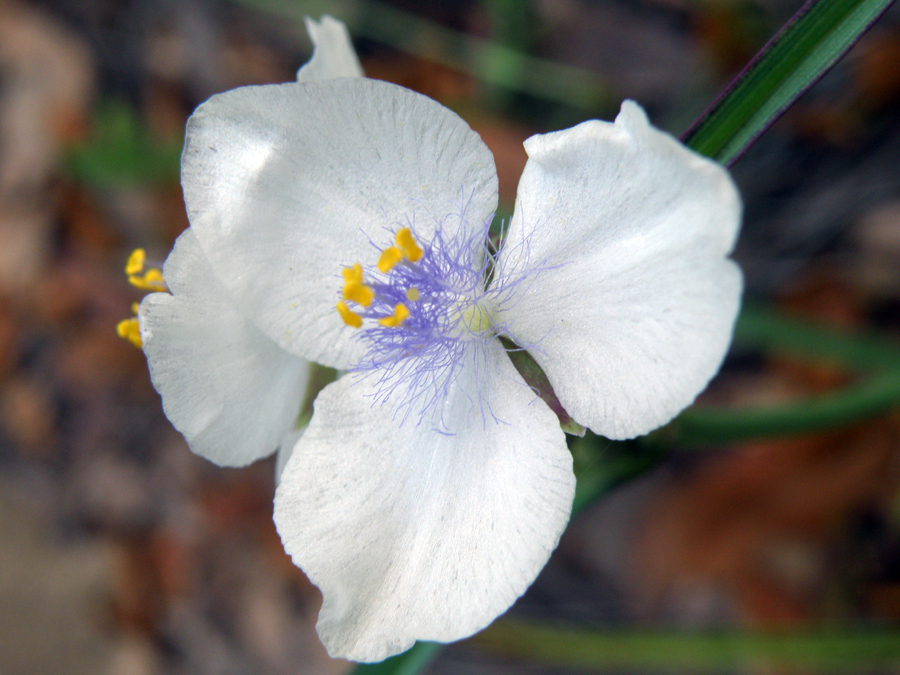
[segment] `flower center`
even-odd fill
[[[419,246],[409,227],[397,231],[394,245],[382,250],[375,269],[365,273],[362,264],[356,263],[342,271],[344,281],[341,299],[335,307],[345,324],[357,329],[363,328],[365,319],[370,321],[365,331],[400,328],[421,338],[426,337],[463,338],[467,335],[483,333],[491,328],[491,316],[483,301],[481,268],[474,265],[466,265],[453,254],[463,253],[465,258],[475,258],[451,247],[430,244],[424,249]],[[377,339],[378,335],[366,333],[368,337]]]
[[[475,333],[481,333],[490,329],[492,325],[490,314],[487,309],[477,302],[476,302],[464,308],[459,314],[459,320],[458,325],[464,332]]]
[[[462,223],[458,231],[449,233],[438,225],[430,241],[417,240],[409,227],[400,228],[396,233],[393,244],[380,252],[377,264],[365,267],[359,262],[343,269],[343,287],[336,308],[345,324],[359,331],[359,337],[367,343],[367,355],[352,370],[358,373],[377,373],[379,386],[376,398],[400,404],[441,400],[459,368],[467,350],[473,345],[493,341],[497,330],[494,319],[494,299],[484,287],[491,256],[486,247],[487,227],[474,231]]]
[[[336,308],[345,324],[355,328],[361,328],[365,312],[352,310],[346,301],[354,303],[361,308],[371,308],[376,297],[375,287],[365,284],[363,278],[363,268],[359,262],[343,270],[344,284],[342,294],[343,300],[337,303]],[[383,250],[377,264],[378,271],[383,275],[389,275],[392,269],[404,260],[414,264],[421,259],[424,252],[417,244],[409,228],[402,228],[397,233],[395,239],[396,245]],[[408,307],[402,302],[395,302],[389,314],[378,316],[374,315],[380,325],[390,328],[395,328],[404,322],[410,315]],[[410,286],[404,290],[404,298],[409,301],[416,301],[421,297],[417,287]],[[378,300],[390,299],[391,293],[382,293]],[[376,311],[383,308],[375,306]]]

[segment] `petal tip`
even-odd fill
[[[650,126],[649,119],[644,109],[637,103],[630,99],[626,99],[621,102],[620,111],[615,120],[615,123],[630,127],[639,124],[643,126]]]
[[[308,16],[304,18],[307,31],[314,48],[311,59],[297,71],[297,81],[301,83],[312,81],[346,77],[353,78],[360,78],[364,76],[363,70],[353,47],[349,32],[345,24],[325,13],[318,22]]]

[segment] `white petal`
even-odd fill
[[[411,422],[398,427],[389,409],[372,405],[370,387],[348,375],[324,389],[317,400],[312,421],[288,463],[275,497],[275,521],[287,551],[324,594],[317,629],[331,656],[360,661],[377,661],[409,648],[415,640],[453,641],[474,633],[507,609],[535,578],[556,545],[568,519],[574,491],[571,457],[555,415],[528,389],[503,352],[485,352],[477,367],[467,367],[444,412],[457,432],[451,436]],[[470,415],[489,408],[495,417],[468,420]],[[471,400],[475,386],[480,387],[484,408]]]
[[[309,62],[299,69],[297,75],[298,82],[306,82],[344,77],[362,78],[364,74],[354,49],[345,24],[327,15],[323,15],[319,23],[308,17],[305,20],[307,31],[314,46],[313,54]]]
[[[575,420],[610,438],[631,438],[664,424],[692,402],[716,372],[728,348],[739,304],[742,283],[739,268],[728,258],[739,227],[741,208],[739,196],[726,170],[650,126],[643,112],[635,103],[625,102],[615,124],[593,121],[565,131],[530,138],[526,143],[529,159],[520,183],[516,206],[494,286],[510,285],[527,273],[502,316],[512,337],[527,347],[545,371],[562,404]]]
[[[308,363],[281,349],[242,316],[230,301],[228,292],[215,278],[190,229],[179,237],[164,267],[164,276],[173,294],[155,293],[147,296],[141,304],[139,313],[143,347],[154,386],[161,395],[164,411],[171,422],[185,437],[192,451],[220,465],[242,466],[272,453],[285,435],[293,428],[306,387]]]
[[[289,460],[297,443],[305,431],[306,426],[292,431],[285,436],[279,444],[276,454],[275,477],[275,482],[276,486],[280,483],[283,472],[288,460]]]
[[[368,79],[339,79],[330,81],[240,88],[214,97],[199,107],[189,121],[182,163],[182,181],[190,222],[209,260],[242,309],[272,339],[287,350],[323,364],[343,368],[356,363],[365,351],[334,310],[342,286],[341,269],[356,262],[374,264],[380,253],[370,245],[389,246],[397,229],[412,223],[420,237],[428,238],[438,222],[447,219],[443,227],[452,227],[464,211],[467,228],[480,228],[496,207],[497,180],[492,156],[478,136],[458,116],[431,100],[397,86]]]

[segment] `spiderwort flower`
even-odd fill
[[[376,661],[408,648],[416,640],[453,641],[480,630],[511,605],[541,570],[568,521],[574,490],[572,463],[557,417],[514,369],[500,335],[528,351],[544,371],[562,405],[576,421],[609,438],[631,438],[664,424],[691,402],[715,373],[728,346],[739,302],[742,275],[729,256],[739,225],[741,203],[727,172],[652,127],[638,105],[626,101],[615,123],[594,121],[525,141],[529,159],[521,179],[513,217],[499,252],[485,242],[497,201],[497,180],[492,156],[479,137],[458,116],[429,99],[391,84],[354,77],[303,80],[299,83],[236,89],[209,99],[189,119],[181,177],[191,226],[179,239],[163,270],[171,294],[150,294],[139,307],[141,339],[167,414],[197,453],[223,464],[247,463],[279,446],[292,449],[275,496],[275,522],[287,551],[324,594],[317,630],[332,656]],[[306,359],[351,372],[320,391],[311,421],[301,437],[291,426],[306,379]],[[322,62],[306,71],[335,75]],[[314,39],[336,45],[312,24]]]

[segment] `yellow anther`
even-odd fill
[[[374,292],[371,288],[361,284],[345,284],[343,291],[343,295],[344,299],[353,301],[364,307],[368,307],[371,303],[374,297]]]
[[[120,337],[129,341],[136,347],[141,348],[143,343],[141,338],[138,318],[135,317],[123,320],[118,323],[116,329],[117,333]]]
[[[408,318],[410,313],[407,307],[402,303],[397,303],[394,308],[394,312],[392,316],[386,317],[379,319],[379,323],[383,326],[391,328],[399,326],[402,322]]]
[[[128,281],[134,286],[140,289],[145,290],[163,292],[168,291],[168,288],[164,281],[161,270],[154,268],[149,268],[143,275],[137,274],[133,274],[128,277]]]
[[[363,272],[360,264],[356,263],[353,267],[344,269],[343,274],[345,281],[343,292],[344,299],[353,301],[365,307],[370,305],[374,297],[374,291],[362,283]]]
[[[377,264],[377,266],[380,272],[385,273],[389,272],[392,268],[402,260],[403,253],[399,247],[389,247],[383,251]]]
[[[139,303],[137,302],[133,302],[131,306],[131,311],[136,315],[138,314],[139,308]]]
[[[413,236],[410,228],[401,228],[397,233],[395,239],[397,245],[402,251],[405,257],[411,262],[416,262],[422,257],[423,251],[418,245]]]
[[[343,269],[343,273],[345,284],[362,284],[363,276],[363,271],[360,263],[356,263],[351,267]]]
[[[360,328],[362,325],[362,320],[361,316],[352,311],[343,301],[337,303],[336,308],[345,324],[355,328]]]
[[[407,299],[411,301],[417,301],[420,297],[420,293],[418,289],[414,287],[409,287],[405,294]]]
[[[143,271],[146,258],[146,254],[144,249],[138,248],[131,253],[126,263],[125,271],[128,276],[138,275]]]

